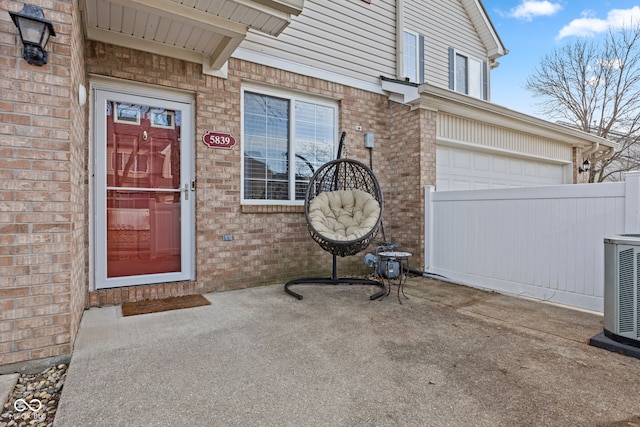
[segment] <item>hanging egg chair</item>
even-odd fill
[[[305,218],[311,238],[324,250],[333,255],[332,277],[328,278],[311,277],[294,279],[286,283],[284,288],[287,293],[299,299],[303,298],[301,294],[291,291],[290,286],[300,284],[361,284],[382,287],[381,291],[371,296],[373,300],[385,294],[385,287],[383,283],[373,280],[358,278],[340,278],[337,274],[337,256],[344,257],[354,255],[367,248],[377,234],[381,224],[383,209],[383,199],[379,183],[370,168],[358,161],[351,159],[336,159],[323,164],[314,174],[309,183],[305,199]]]

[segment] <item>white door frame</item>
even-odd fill
[[[195,114],[195,103],[193,94],[178,91],[166,90],[154,86],[124,82],[113,79],[92,79],[91,90],[91,110],[90,179],[90,248],[91,290],[148,284],[191,280],[195,279],[195,150],[194,144]],[[181,209],[181,272],[109,278],[106,271],[106,201],[103,193],[106,188],[106,147],[104,143],[106,136],[106,122],[104,114],[104,104],[108,98],[139,104],[156,106],[182,111],[180,173],[180,188],[182,188]]]

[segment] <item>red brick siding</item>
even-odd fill
[[[85,229],[86,185],[84,177],[85,165],[85,127],[83,110],[73,98],[73,82],[84,80],[82,42],[78,18],[73,12],[77,7],[77,1],[50,1],[38,4],[43,8],[46,17],[52,21],[57,34],[48,44],[49,64],[41,67],[30,65],[21,58],[22,45],[15,27],[7,13],[0,14],[0,73],[3,77],[0,82],[0,148],[3,160],[0,164],[0,199],[3,205],[0,216],[0,326],[0,365],[61,355],[70,353],[72,342],[83,309],[86,279],[85,264]],[[3,1],[3,10],[22,10],[23,2]],[[81,75],[80,80],[72,75]]]
[[[207,147],[199,141],[200,136],[210,130],[229,132],[241,139],[240,118],[240,99],[243,80],[274,85],[339,100],[340,109],[339,128],[348,131],[346,154],[368,164],[368,152],[364,147],[363,132],[355,132],[355,126],[362,126],[364,131],[375,132],[377,147],[374,151],[374,168],[384,184],[386,155],[383,151],[389,146],[387,97],[247,62],[231,59],[227,79],[202,75],[199,65],[100,43],[87,42],[87,65],[89,73],[121,78],[168,87],[176,87],[195,92],[196,104],[196,174],[197,178],[196,221],[196,281],[192,284],[180,283],[137,287],[135,293],[131,289],[91,291],[90,305],[103,305],[158,296],[168,285],[175,294],[216,291],[283,282],[302,275],[331,275],[331,257],[310,239],[301,207],[265,206],[242,206],[240,198],[241,174],[240,166],[241,144],[231,150],[218,150]],[[340,272],[365,272],[361,257],[353,257],[339,262]],[[223,234],[232,234],[233,241],[222,241]]]
[[[72,245],[70,274],[68,278],[64,276],[59,278],[70,284],[69,302],[71,311],[68,321],[70,325],[71,344],[73,344],[83,312],[88,303],[88,291],[87,286],[89,274],[88,265],[89,254],[88,239],[89,234],[88,159],[88,120],[89,104],[80,105],[79,94],[81,84],[88,91],[88,83],[85,71],[84,54],[85,45],[80,12],[77,0],[67,3],[65,11],[72,16],[72,32],[70,42],[71,98],[72,102],[71,109],[70,147],[71,177],[70,181],[71,191],[71,201],[73,208],[73,215],[71,235]]]
[[[389,228],[395,242],[401,245],[400,249],[411,252],[413,256],[410,261],[410,265],[421,270],[424,266],[423,254],[424,250],[424,186],[429,185],[435,185],[436,176],[435,165],[436,112],[418,107],[413,110],[408,106],[392,103],[389,112],[393,149],[389,153],[391,162],[396,175],[390,179],[393,202],[389,206],[391,218]]]
[[[77,0],[49,2],[44,15],[53,20],[58,36],[50,42],[50,65],[35,67],[18,58],[21,47],[8,14],[0,17],[0,141],[0,264],[0,365],[70,353],[84,306],[102,306],[126,302],[279,283],[295,277],[331,274],[331,257],[309,238],[302,209],[298,206],[242,206],[240,198],[241,174],[241,143],[232,150],[216,150],[203,145],[198,138],[209,130],[229,132],[241,140],[240,103],[242,81],[253,81],[330,98],[339,102],[339,129],[347,131],[345,155],[369,164],[369,152],[364,146],[364,132],[375,133],[375,147],[371,153],[372,167],[382,186],[385,200],[384,227],[387,240],[413,252],[417,259],[422,248],[422,187],[435,181],[435,128],[432,112],[392,104],[384,96],[243,61],[230,60],[228,79],[202,75],[200,65],[82,39]],[[195,149],[197,186],[196,199],[196,281],[89,291],[89,163],[88,106],[78,105],[78,85],[88,86],[88,73],[194,92],[196,110]],[[339,260],[339,274],[367,273],[360,255]],[[23,3],[4,1],[9,10],[19,10]],[[233,241],[222,241],[223,234],[233,234]]]

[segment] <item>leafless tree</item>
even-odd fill
[[[618,149],[613,153],[593,153],[589,159],[591,163],[589,181],[619,180],[623,172],[640,168],[640,25],[633,25],[619,29],[610,29],[602,41],[584,38],[577,39],[573,42],[558,48],[542,58],[532,74],[526,81],[525,86],[535,96],[541,99],[541,113],[550,120],[556,120],[619,143]]]

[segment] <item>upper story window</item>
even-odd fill
[[[417,33],[408,30],[404,30],[403,37],[403,78],[415,83],[424,83],[424,37]]]
[[[458,92],[466,94],[476,98],[488,100],[487,75],[487,63],[478,59],[465,54],[450,48],[449,51],[449,88]]]
[[[243,147],[242,198],[243,202],[255,203],[272,202],[284,203],[304,200],[308,183],[313,174],[321,165],[334,158],[336,149],[337,131],[337,103],[297,94],[248,87],[243,89],[242,119],[243,123],[242,143]]]

